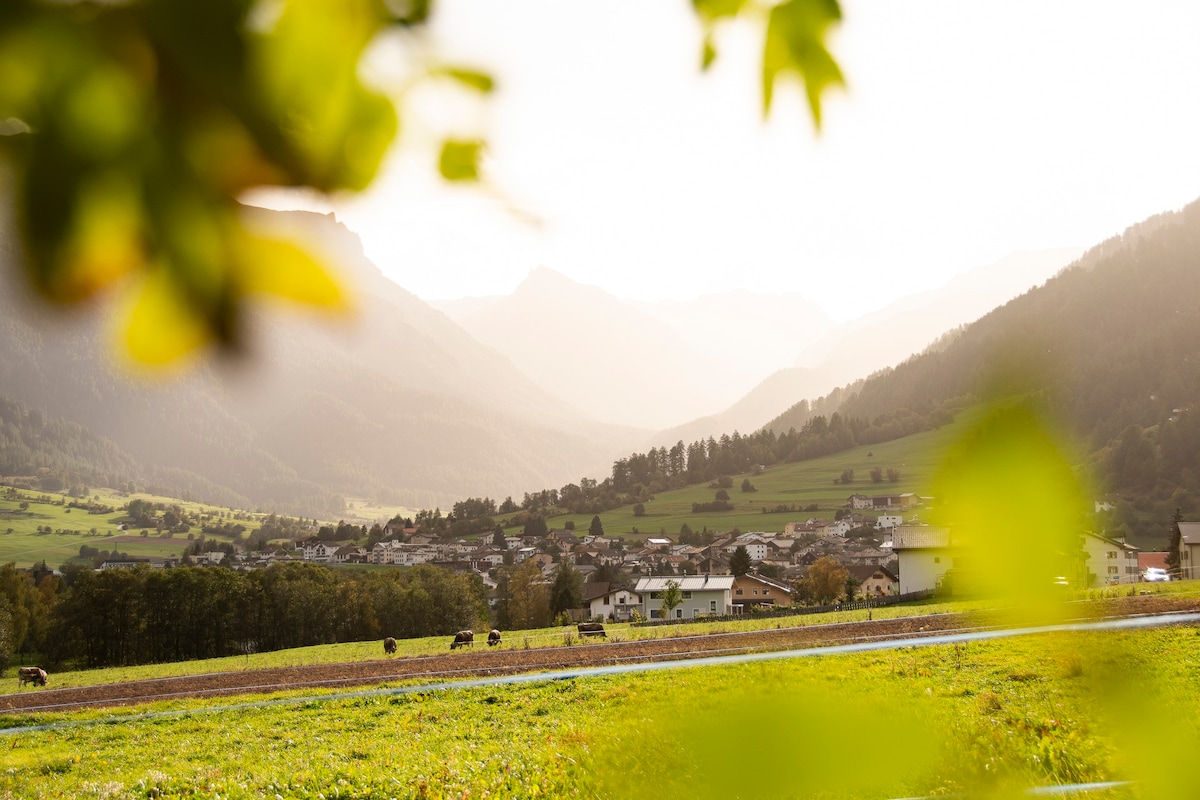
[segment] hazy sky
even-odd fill
[[[1014,251],[1094,244],[1134,222],[1200,198],[1200,2],[843,0],[844,21],[832,44],[850,85],[827,101],[824,131],[816,136],[798,90],[778,95],[770,120],[762,120],[758,59],[762,33],[749,23],[726,29],[718,40],[721,57],[709,73],[699,71],[700,32],[686,0],[441,0],[431,34],[443,55],[491,70],[499,85],[486,104],[453,90],[411,94],[401,145],[368,195],[335,203],[339,217],[362,236],[369,256],[401,285],[425,299],[508,293],[538,264],[627,298],[663,301],[734,289],[800,292],[840,319],[852,318],[905,294],[938,286],[958,272],[993,262]],[[484,190],[445,186],[435,178],[433,141],[447,132],[486,135],[490,146]],[[381,49],[378,63],[395,56]]]

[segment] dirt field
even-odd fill
[[[671,627],[658,628],[659,638],[634,642],[592,642],[565,647],[521,649],[512,647],[516,636],[497,649],[482,643],[443,655],[414,658],[390,658],[341,664],[230,672],[64,689],[50,687],[0,695],[0,713],[19,711],[64,711],[87,707],[125,706],[184,697],[208,697],[267,693],[307,688],[343,688],[406,680],[441,681],[516,673],[591,667],[641,661],[689,658],[732,653],[791,649],[935,634],[987,626],[990,620],[980,616],[940,615],[889,620],[784,628],[745,633],[731,633],[673,637]],[[1089,604],[1090,616],[1129,616],[1200,610],[1200,598],[1146,596]]]

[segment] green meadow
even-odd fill
[[[53,687],[70,688],[129,681],[246,670],[342,663],[385,658],[380,639],[363,642],[348,642],[193,661],[58,672],[53,674]],[[619,642],[845,623],[933,614],[959,613],[979,610],[985,605],[977,601],[934,602],[929,601],[873,609],[766,618],[751,616],[737,620],[697,622],[661,627],[636,627],[626,624],[607,624],[608,642]],[[503,648],[518,649],[575,646],[581,643],[574,625],[504,632]],[[442,655],[447,652],[450,636],[438,636],[414,639],[398,639],[396,658]],[[15,680],[16,670],[15,665],[0,674],[0,680]]]
[[[126,495],[107,489],[94,489],[88,498],[115,511],[93,515],[85,509],[68,507],[72,499],[23,489],[16,499],[0,495],[0,563],[15,562],[18,567],[27,567],[44,560],[51,568],[79,555],[80,545],[86,545],[101,550],[115,550],[136,556],[179,557],[190,541],[188,533],[159,534],[151,528],[144,537],[139,530],[121,531],[117,526],[127,518],[121,508],[133,499],[142,499],[168,506],[180,506],[196,519],[208,514],[233,513],[228,509],[141,493]],[[260,526],[261,515],[244,515],[246,519],[225,519],[218,522],[235,522],[246,527],[245,536]],[[201,535],[201,525],[193,525],[189,532],[194,538]],[[229,541],[228,537],[208,536],[219,541]],[[50,533],[43,532],[48,525]]]
[[[988,642],[716,666],[694,666],[647,673],[409,693],[330,693],[292,697],[288,703],[257,703],[252,699],[176,702],[135,710],[4,716],[4,725],[24,728],[1,735],[0,797],[25,798],[507,798],[891,798],[925,796],[1018,797],[1031,787],[1120,781],[1098,797],[1181,798],[1194,796],[1191,766],[1199,743],[1200,631],[1191,626],[1122,633],[1045,634]]]

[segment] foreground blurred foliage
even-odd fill
[[[389,98],[360,80],[360,63],[366,50],[386,29],[416,30],[428,20],[433,1],[352,0],[55,2],[0,1],[0,151],[11,170],[29,282],[46,298],[62,305],[80,301],[130,277],[123,340],[128,353],[145,364],[169,364],[209,342],[232,349],[243,343],[242,310],[247,294],[269,294],[328,310],[346,309],[348,299],[323,266],[306,252],[252,228],[236,199],[253,186],[295,186],[326,192],[361,190],[370,184],[399,129],[399,113]],[[820,123],[820,94],[841,77],[823,42],[828,27],[841,16],[835,0],[789,0],[769,10],[763,102],[768,108],[776,76],[789,70],[805,76],[813,119]],[[478,181],[482,141],[449,139],[440,150],[439,170],[450,181]],[[487,93],[494,87],[490,77],[475,70],[427,63],[427,75],[448,77],[470,90]],[[767,9],[749,3],[696,1],[697,12],[711,31],[719,19]],[[705,65],[715,53],[707,38]]]
[[[951,449],[935,477],[931,492],[934,498],[933,521],[949,529],[955,564],[946,577],[956,595],[987,597],[1008,610],[1009,625],[1039,624],[1060,621],[1065,613],[1065,585],[1086,585],[1087,567],[1081,541],[1087,497],[1059,442],[1027,401],[995,405]]]
[[[296,247],[256,231],[240,213],[237,196],[254,185],[305,186],[326,192],[368,186],[398,128],[397,116],[389,99],[363,85],[357,74],[363,50],[386,25],[419,21],[389,15],[382,4],[364,0],[291,2],[258,7],[247,0],[214,0],[204,3],[134,2],[120,4],[7,2],[0,9],[0,118],[6,119],[3,152],[11,166],[29,280],[43,296],[63,304],[87,298],[128,275],[134,276],[124,337],[129,353],[146,364],[171,362],[212,339],[228,347],[240,344],[239,314],[245,295],[264,292],[327,309],[345,308],[346,297],[321,264]]]

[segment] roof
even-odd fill
[[[912,549],[945,548],[950,547],[950,532],[948,528],[924,525],[920,526],[908,526],[903,525],[893,528],[892,550]]]
[[[737,578],[741,579],[748,579],[753,580],[764,585],[772,587],[789,594],[793,591],[791,585],[781,581],[772,579],[752,573],[747,573]]]
[[[1140,549],[1128,544],[1124,541],[1118,540],[1088,531],[1083,531],[1084,534],[1100,540],[1108,544],[1122,549],[1128,551],[1136,551]],[[1199,538],[1196,543],[1200,543]]]
[[[630,589],[624,589],[614,586],[608,582],[589,582],[584,584],[582,596],[585,606],[595,599],[610,595],[614,595],[621,592],[633,595],[639,594],[636,590]]]
[[[883,572],[888,579],[892,581],[897,581],[898,577],[889,569],[883,566],[873,565],[843,565],[854,579],[860,583],[873,577],[876,572]]]
[[[582,598],[585,603],[609,593],[610,582],[588,582],[583,585],[582,590]]]
[[[653,576],[640,578],[635,587],[636,592],[662,591],[666,589],[669,582],[677,582],[683,591],[723,591],[733,589],[734,575],[694,575],[692,576]]]
[[[1188,545],[1193,545],[1200,544],[1200,522],[1184,522],[1180,521],[1178,525],[1181,535],[1181,543]]]
[[[1138,564],[1139,570],[1144,570],[1151,567],[1168,569],[1166,561],[1168,554],[1167,552],[1140,552],[1138,555]]]

